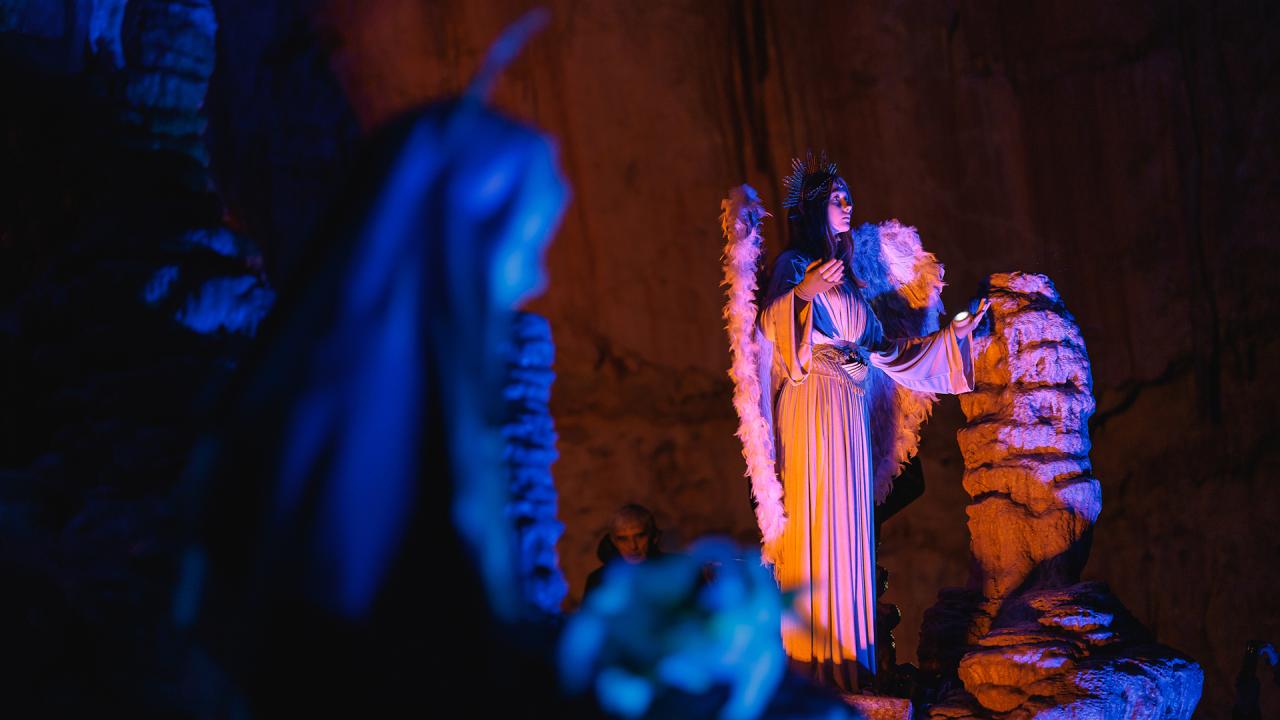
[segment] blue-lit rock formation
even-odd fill
[[[76,715],[88,707],[128,714],[146,702],[158,714],[177,714],[190,674],[169,618],[174,561],[174,489],[197,433],[202,414],[234,371],[274,299],[257,245],[224,224],[224,212],[204,165],[202,104],[213,65],[215,20],[208,0],[105,1],[92,3],[0,2],[5,107],[0,231],[6,255],[0,342],[6,359],[4,454],[0,462],[0,573],[7,581],[2,666],[13,669],[2,684],[20,691],[6,696],[5,715]],[[33,702],[33,713],[21,712],[23,698]]]
[[[206,122],[201,112],[215,63],[215,36],[217,24],[210,0],[136,0],[127,4],[122,0],[93,3],[111,11],[94,14],[94,29],[102,22],[107,26],[99,34],[109,38],[112,18],[122,16],[123,33],[120,41],[124,71],[116,87],[123,142],[142,149],[170,151],[186,155],[203,165],[209,162],[203,138]]]
[[[973,498],[967,510],[976,572],[969,589],[944,591],[922,628],[921,657],[928,670],[942,675],[957,674],[966,691],[951,694],[930,709],[931,718],[1190,718],[1200,697],[1204,677],[1198,663],[1156,642],[1103,583],[1079,582],[1101,506],[1101,490],[1089,460],[1088,420],[1094,409],[1090,364],[1078,326],[1049,279],[1039,274],[996,274],[987,281],[993,330],[975,337],[975,391],[960,398],[968,423],[958,436],[965,463],[965,489]]]
[[[16,74],[50,104],[15,108],[11,133],[38,141],[14,150],[8,170],[25,181],[17,200],[31,217],[6,232],[17,248],[32,248],[23,260],[31,272],[15,285],[14,328],[21,352],[15,354],[15,370],[27,378],[15,402],[26,420],[19,439],[26,452],[15,463],[38,459],[27,467],[44,478],[65,477],[69,485],[135,493],[169,488],[185,461],[198,409],[233,368],[275,300],[256,244],[224,224],[224,208],[205,167],[203,101],[213,68],[216,21],[208,0],[106,0],[38,11],[37,3],[10,3],[8,21],[22,34],[5,40],[43,38],[80,51],[59,64],[28,57]],[[55,141],[42,145],[44,129],[65,102],[85,108],[52,131]]]
[[[515,315],[512,325],[512,344],[507,382],[503,392],[509,418],[504,428],[506,459],[510,481],[509,515],[516,533],[518,581],[526,602],[535,613],[556,614],[567,591],[567,584],[560,569],[556,544],[565,528],[557,518],[558,497],[550,467],[557,457],[554,423],[548,407],[554,374],[553,367],[555,349],[548,320],[539,315],[520,311]]]

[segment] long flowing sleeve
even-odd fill
[[[802,256],[792,253],[788,253],[778,258],[766,296],[768,300],[760,315],[761,330],[773,346],[774,361],[781,365],[787,379],[796,384],[803,382],[809,374],[812,355],[812,339],[814,303],[796,297],[795,287],[803,277],[807,264]]]
[[[954,327],[948,325],[939,331],[926,336],[893,342],[888,349],[868,354],[871,364],[887,373],[895,382],[912,390],[933,393],[958,394],[971,391],[975,387],[971,338],[956,339]]]

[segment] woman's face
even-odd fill
[[[851,225],[851,219],[852,203],[847,188],[841,183],[837,183],[830,194],[827,207],[829,228],[836,234],[849,232]]]

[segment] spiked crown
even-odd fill
[[[825,150],[816,156],[809,150],[803,158],[797,157],[792,159],[792,171],[784,180],[784,187],[786,194],[783,204],[784,208],[791,209],[793,213],[803,212],[803,206],[822,195],[829,194],[832,181],[839,176],[836,164],[829,160]]]

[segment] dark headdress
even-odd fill
[[[836,181],[840,178],[837,165],[829,160],[825,150],[816,156],[809,150],[803,158],[797,157],[792,159],[792,171],[784,180],[785,198],[782,206],[788,209],[788,221],[795,222],[804,214],[805,208],[816,200],[829,196]]]

